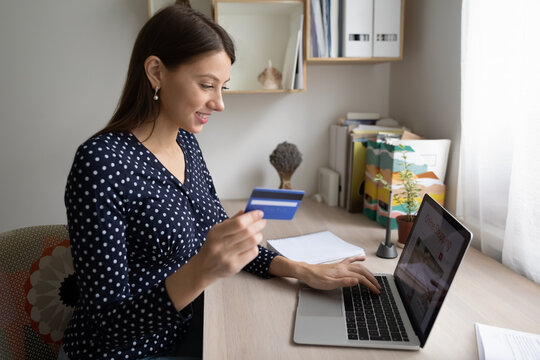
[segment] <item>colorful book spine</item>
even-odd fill
[[[380,155],[379,157],[381,143],[374,141],[368,141],[366,152],[366,160],[364,184],[364,201],[363,214],[367,217],[373,220],[377,219],[378,184],[373,180],[379,172],[379,163]]]
[[[409,165],[409,169],[413,173],[420,191],[417,200],[419,205],[425,193],[430,194],[439,204],[444,205],[445,191],[445,186],[433,171],[429,171],[424,159],[410,146],[406,145],[403,149],[396,145],[385,144],[380,142],[369,141],[366,153],[366,164],[363,214],[371,219],[376,221],[383,227],[387,227],[388,216],[391,216],[391,229],[397,229],[396,216],[408,214],[402,193],[404,189],[399,173],[405,166],[405,160]],[[378,173],[391,185],[394,196],[391,209],[389,209],[389,191],[373,180]],[[405,154],[406,159],[402,158]]]

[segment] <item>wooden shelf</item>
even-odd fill
[[[311,49],[311,14],[310,10],[311,4],[311,0],[307,0],[305,5],[306,9],[305,45],[306,62],[309,64],[374,64],[392,61],[401,61],[403,56],[403,45],[404,23],[404,16],[405,0],[401,0],[401,9],[400,32],[400,57],[387,57],[383,58],[379,57],[360,58],[356,57],[330,57],[332,58],[324,57],[310,57]]]
[[[291,34],[294,30],[293,22],[301,16],[305,23],[305,9],[303,0],[214,0],[214,17],[217,23],[224,27],[235,42],[237,59],[231,70],[231,79],[228,85],[231,90],[225,92],[230,94],[265,93],[293,93],[305,91],[306,85],[305,75],[304,28],[302,25],[302,42],[300,46],[302,53],[302,60],[300,67],[303,79],[302,89],[282,89],[270,90],[264,89],[257,79],[259,74],[268,66],[268,60],[272,60],[272,65],[281,72],[286,79],[287,68],[292,70],[293,64],[289,67],[284,64],[287,60],[287,54],[292,53],[288,47]]]
[[[398,61],[402,60],[402,57],[396,58],[360,58],[348,57],[326,58],[320,58],[316,57],[316,58],[311,57],[306,60],[308,64],[315,64],[313,65],[322,64],[375,64],[387,62],[392,61]]]
[[[305,89],[257,89],[255,90],[227,90],[222,92],[225,94],[259,94],[278,93],[296,93],[305,92]]]
[[[403,47],[404,14],[405,0],[401,0],[401,8],[399,57],[371,57],[367,58],[349,57],[323,58],[310,56],[310,12],[311,0],[213,0],[215,20],[225,28],[233,39],[237,48],[237,61],[231,70],[230,90],[224,93],[233,94],[296,93],[306,91],[306,65],[351,64],[367,65],[402,60]],[[300,65],[303,76],[303,89],[283,89],[271,90],[263,89],[257,80],[258,75],[266,68],[269,58],[277,69],[283,72],[281,67],[285,55],[290,34],[290,14],[304,14],[303,27],[302,48],[303,60]]]

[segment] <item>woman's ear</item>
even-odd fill
[[[146,75],[153,89],[157,87],[161,87],[162,73],[161,69],[163,65],[161,61],[157,56],[151,55],[145,60],[144,65]]]

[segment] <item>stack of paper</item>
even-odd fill
[[[529,359],[540,359],[540,335],[501,328],[475,323],[477,337],[479,360]]]
[[[313,264],[333,262],[352,256],[365,256],[364,250],[343,240],[328,230],[320,232],[293,237],[270,240],[267,240],[268,248],[292,260]]]

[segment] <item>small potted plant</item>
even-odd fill
[[[279,189],[292,189],[291,182],[291,177],[302,161],[302,155],[296,145],[289,143],[285,141],[277,146],[269,157],[271,163],[276,169],[280,178],[280,184]]]
[[[418,187],[415,175],[410,169],[411,164],[407,162],[406,150],[403,145],[399,145],[401,152],[403,152],[403,164],[404,168],[398,172],[400,179],[403,184],[403,188],[400,192],[393,195],[394,200],[399,204],[405,204],[406,215],[400,215],[395,218],[398,225],[398,246],[402,247],[405,245],[414,222],[419,205],[418,199],[420,194],[421,189]],[[377,174],[374,180],[381,183],[388,191],[392,191],[391,185],[383,178],[381,174]],[[392,209],[389,208],[388,215],[390,218]]]

